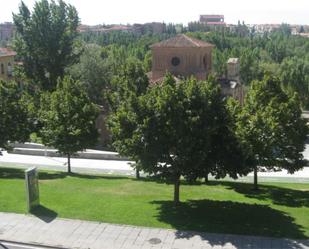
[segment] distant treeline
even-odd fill
[[[191,36],[214,44],[216,47],[213,52],[213,73],[218,76],[222,76],[226,74],[226,61],[231,57],[236,57],[240,58],[240,74],[243,85],[250,85],[252,80],[262,79],[266,72],[274,75],[280,78],[283,83],[284,88],[288,91],[298,91],[304,108],[309,108],[309,39],[301,36],[291,34],[291,29],[289,25],[283,24],[274,32],[257,33],[254,28],[249,29],[245,24],[239,24],[232,29],[227,27],[218,27],[211,30],[209,26],[197,23],[190,23],[187,28],[179,24],[176,25],[172,24],[167,25],[166,32],[158,34],[152,32],[140,33],[117,31],[97,33],[91,32],[85,32],[80,35],[80,40],[85,43],[92,43],[101,46],[104,51],[113,57],[114,61],[123,61],[130,57],[134,57],[143,62],[146,70],[151,70],[151,58],[150,45],[161,40],[167,39],[180,33],[185,33]],[[116,58],[120,56],[123,58]]]

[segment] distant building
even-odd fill
[[[78,32],[83,33],[87,32],[98,33],[96,34],[102,33],[114,31],[132,31],[132,27],[128,26],[129,25],[114,24],[106,26],[104,25],[96,25],[92,26],[88,25],[83,25],[82,23],[77,29]]]
[[[300,33],[299,35],[306,38],[309,38],[309,33]]]
[[[13,37],[14,33],[14,24],[10,22],[4,22],[6,23],[1,23],[0,26],[0,40],[4,40],[7,41],[11,39]]]
[[[194,76],[199,80],[206,80],[211,73],[212,69],[212,49],[215,47],[212,44],[181,34],[167,40],[151,45],[152,55],[152,71],[148,75],[151,83],[154,84],[158,83],[162,81],[166,72],[170,72],[175,77],[176,81],[186,77]],[[240,83],[239,70],[239,58],[230,58],[227,62],[227,68],[228,68],[226,77],[217,79],[221,86],[223,95],[233,97],[243,103],[244,93],[243,87]]]
[[[152,71],[147,74],[151,85],[160,84],[163,80],[166,72],[170,72],[173,75],[176,82],[188,77],[193,76],[200,80],[206,80],[212,71],[212,50],[215,46],[212,44],[196,39],[190,37],[183,34],[181,34],[169,39],[156,43],[151,46],[152,54]],[[232,58],[227,61],[228,67],[227,77],[219,78],[217,83],[221,85],[222,96],[230,96],[238,100],[243,104],[244,92],[243,87],[239,81],[239,58]],[[105,145],[110,141],[111,137],[110,133],[106,128],[106,122],[107,110],[102,109],[99,117],[97,120],[97,124],[100,134],[100,143]]]
[[[155,82],[161,78],[163,78],[167,71],[171,72],[174,76],[187,77],[191,75],[195,75],[197,79],[204,80],[207,78],[211,71],[212,61],[211,63],[213,45],[209,43],[189,37],[183,34],[182,34],[155,44],[151,45],[152,55],[152,70],[151,81]]]
[[[244,98],[244,89],[241,83],[240,82],[240,62],[239,58],[229,58],[227,62],[227,73],[226,77],[222,78],[219,78],[219,80],[221,87],[223,95],[232,97],[239,100],[241,104],[243,104]]]
[[[142,34],[144,31],[143,24],[139,24],[135,23],[134,25],[133,23],[132,30],[133,32],[137,34]]]
[[[254,27],[256,33],[266,33],[264,32],[270,33],[275,31],[279,29],[281,25],[282,24],[257,24],[252,26]]]
[[[157,22],[153,22],[151,23],[147,23],[143,24],[143,26],[144,32],[148,30],[149,31],[156,34],[160,34],[165,32],[166,28],[166,24],[164,23]]]
[[[164,23],[156,22],[152,22],[150,23],[141,24],[125,25],[120,24],[102,25],[93,25],[95,26],[85,25],[81,24],[77,29],[79,33],[89,32],[98,33],[103,33],[107,32],[116,31],[131,32],[139,34],[144,34],[150,32],[150,33],[159,34],[164,33],[166,29],[166,24]]]
[[[238,81],[240,81],[240,62],[239,58],[229,58],[227,62],[227,78],[231,80]]]
[[[7,80],[12,78],[13,76],[14,58],[16,56],[16,52],[13,51],[13,50],[6,48],[0,48],[0,80]]]
[[[210,26],[226,26],[226,23],[224,21],[224,15],[200,15],[200,21],[201,23],[205,23]]]

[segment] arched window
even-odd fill
[[[12,66],[10,62],[9,61],[7,70],[8,72],[7,73],[9,77],[11,77],[13,73]]]
[[[4,64],[1,64],[1,74],[4,74]]]

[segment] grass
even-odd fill
[[[261,190],[257,193],[251,190],[252,185],[248,183],[243,183],[223,181],[212,181],[207,185],[200,184],[192,185],[182,184],[180,192],[182,203],[175,209],[172,200],[174,186],[150,180],[136,180],[128,177],[84,175],[78,174],[67,175],[61,172],[40,172],[40,193],[41,205],[33,214],[40,216],[48,216],[50,220],[57,216],[68,218],[73,218],[134,225],[220,233],[295,238],[301,239],[309,238],[309,183],[264,183],[260,185]],[[26,212],[24,175],[23,170],[18,169],[0,168],[0,211],[22,213]]]

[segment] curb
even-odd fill
[[[39,244],[37,243],[33,244],[21,242],[5,240],[0,240],[0,247],[3,243],[4,246],[8,246],[10,244],[19,246],[32,247],[32,249],[70,249],[65,247],[59,246],[54,246]],[[0,249],[2,249],[1,246]]]

